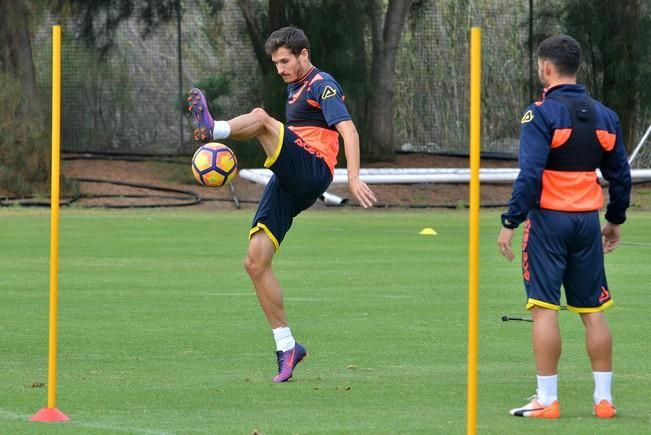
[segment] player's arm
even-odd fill
[[[604,253],[608,253],[614,250],[618,245],[621,237],[620,226],[626,219],[626,209],[629,207],[631,187],[630,165],[628,163],[625,149],[622,138],[622,133],[618,119],[615,127],[616,139],[614,148],[610,151],[605,153],[600,166],[603,177],[609,182],[609,201],[607,206],[605,218],[607,222],[602,226],[603,245]]]
[[[530,209],[536,206],[539,199],[542,186],[542,176],[550,150],[551,132],[539,106],[531,105],[525,112],[521,120],[521,129],[519,153],[520,171],[514,183],[512,196],[509,202],[508,211],[501,216],[502,229],[498,237],[497,244],[501,254],[511,262],[514,258],[511,246],[514,230],[526,219]]]
[[[514,183],[512,195],[509,204],[507,213],[502,215],[502,225],[506,228],[515,229],[526,219],[530,210],[539,202],[542,186],[542,175],[545,168],[550,150],[551,135],[552,131],[544,117],[544,111],[538,106],[531,106],[526,110],[521,122],[521,131],[519,149],[519,161],[520,171]]]
[[[347,162],[348,182],[350,191],[363,208],[367,208],[372,206],[377,200],[374,194],[367,184],[360,180],[359,174],[360,164],[360,157],[359,136],[356,128],[352,120],[346,120],[336,124],[335,127],[343,139],[346,158]]]
[[[628,163],[625,149],[622,138],[622,132],[618,121],[615,128],[616,134],[615,145],[612,150],[604,153],[600,167],[601,172],[603,176],[609,183],[609,200],[606,211],[605,217],[607,221],[618,225],[623,223],[626,219],[626,211],[630,203],[631,182],[630,167]]]
[[[356,128],[345,106],[343,92],[339,85],[333,80],[326,79],[315,83],[312,87],[312,92],[320,107],[324,117],[329,126],[334,126],[342,138],[344,143],[344,149],[347,160],[348,178],[349,189],[361,206],[365,208],[371,207],[376,200],[375,196],[371,189],[363,182],[359,179],[360,157],[359,135]]]

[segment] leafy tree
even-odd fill
[[[169,20],[180,5],[179,0],[31,0],[0,0],[0,73],[4,89],[0,96],[0,156],[1,166],[0,187],[22,195],[47,192],[50,165],[48,112],[49,103],[44,100],[38,89],[31,45],[32,23],[39,14],[46,10],[61,18],[74,20],[78,23],[81,38],[101,49],[104,54],[111,47],[115,30],[122,20],[134,16],[146,24],[145,34],[160,22]],[[16,100],[15,88],[20,90],[20,98]],[[63,187],[71,185],[64,179]]]
[[[284,117],[285,92],[264,50],[264,42],[269,32],[286,25],[295,25],[304,29],[310,38],[311,48],[311,57],[315,64],[334,75],[344,88],[351,113],[360,131],[363,151],[362,156],[365,160],[389,159],[393,157],[393,88],[395,81],[395,66],[396,52],[412,0],[388,0],[388,6],[384,0],[366,0],[355,2],[340,0],[315,0],[307,2],[296,0],[268,0],[266,11],[255,0],[237,0],[244,16],[263,78],[265,108],[280,119]]]
[[[395,79],[395,66],[397,50],[411,2],[410,0],[390,0],[382,23],[380,12],[381,8],[378,0],[368,2],[368,12],[371,17],[372,41],[372,61],[370,82],[373,88],[369,95],[368,105],[365,124],[369,134],[362,142],[364,155],[370,160],[378,160],[392,158],[394,145],[393,114],[393,99]]]
[[[615,5],[610,0],[595,0],[588,2],[580,0],[566,0],[559,9],[557,3],[544,5],[539,16],[546,18],[546,24],[550,22],[549,18],[555,16],[560,24],[561,30],[577,39],[583,48],[585,69],[580,73],[580,80],[586,83],[592,95],[602,101],[618,113],[628,152],[632,150],[639,133],[639,121],[643,112],[649,113],[651,106],[651,61],[651,13],[649,4],[640,0],[621,0]]]
[[[630,151],[635,142],[636,130],[636,119],[639,112],[643,88],[648,86],[648,74],[645,81],[643,66],[644,62],[648,62],[651,20],[649,16],[641,13],[641,0],[622,0],[617,3],[617,7],[613,7],[612,2],[604,0],[596,0],[589,2],[573,0],[567,4],[565,24],[569,32],[573,33],[582,45],[586,62],[589,66],[591,88],[594,95],[602,100],[619,114],[623,133]]]

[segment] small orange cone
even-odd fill
[[[56,408],[49,408],[45,407],[47,408],[43,408],[31,417],[31,421],[38,422],[61,422],[68,421],[70,417],[68,417]]]

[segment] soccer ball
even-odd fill
[[[197,149],[192,159],[192,171],[196,179],[200,184],[211,187],[218,187],[223,186],[231,182],[235,177],[237,173],[237,161],[235,155],[231,149],[225,145],[218,143],[209,143],[203,145]]]

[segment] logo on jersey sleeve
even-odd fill
[[[534,116],[533,112],[532,110],[528,110],[523,116],[521,120],[521,124],[527,123],[533,120]]]
[[[331,97],[336,95],[336,89],[335,89],[329,85],[325,87],[321,96],[321,99],[324,100]]]

